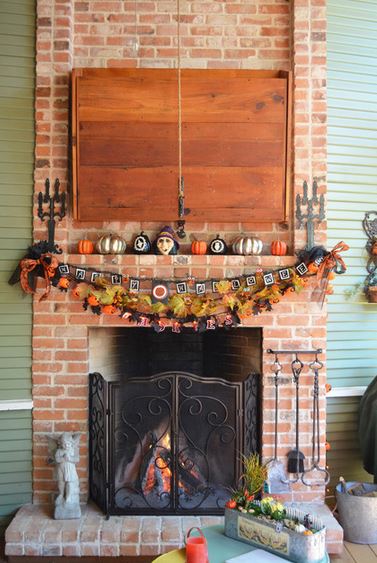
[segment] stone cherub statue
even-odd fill
[[[81,512],[79,498],[79,480],[75,465],[79,462],[79,453],[78,446],[80,438],[80,433],[75,433],[65,432],[57,437],[48,437],[49,444],[50,462],[56,464],[56,472],[59,493],[55,501],[55,506],[54,519],[75,519],[81,517]]]

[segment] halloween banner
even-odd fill
[[[296,265],[267,271],[260,268],[237,277],[218,279],[171,278],[167,279],[129,276],[107,271],[101,271],[58,261],[56,255],[45,253],[38,255],[33,246],[23,260],[8,282],[12,284],[20,281],[22,289],[28,293],[34,293],[36,276],[44,278],[45,290],[41,299],[47,299],[52,285],[65,292],[71,291],[73,297],[82,301],[84,309],[96,314],[115,315],[141,326],[150,326],[160,333],[169,325],[173,332],[180,332],[185,325],[196,331],[213,330],[220,326],[227,328],[241,324],[243,318],[269,311],[288,293],[302,291],[309,276],[316,276],[317,282],[315,292],[317,301],[323,302],[324,296],[332,291],[328,282],[337,273],[344,273],[346,267],[339,253],[349,248],[343,243],[339,243],[330,253],[322,247],[315,247],[308,251],[300,251]]]

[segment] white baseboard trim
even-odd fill
[[[332,389],[326,396],[327,398],[344,397],[362,396],[367,388],[367,386],[356,386],[354,387],[337,387]]]
[[[6,411],[27,410],[31,410],[33,407],[33,401],[29,399],[22,399],[20,400],[0,400],[0,411]]]

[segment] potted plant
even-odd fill
[[[377,270],[376,270],[366,278],[364,288],[365,293],[369,302],[373,303],[377,303]]]
[[[255,497],[262,489],[267,476],[267,467],[260,462],[258,455],[243,457],[244,471],[240,481],[240,487],[233,492],[231,499],[227,502],[225,512],[225,535],[230,537],[262,548],[296,563],[320,563],[325,557],[325,527],[319,519],[311,515],[286,506],[270,496],[258,501]]]

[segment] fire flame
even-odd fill
[[[150,494],[156,487],[161,489],[160,492],[165,493],[169,493],[171,489],[171,481],[172,473],[169,466],[169,461],[171,445],[170,433],[166,433],[160,441],[160,445],[156,447],[155,455],[154,458],[148,467],[147,472],[144,489],[144,494]],[[156,475],[158,470],[159,476]]]
[[[153,492],[162,493],[170,493],[171,489],[172,472],[169,466],[171,462],[171,438],[170,433],[166,432],[160,440],[158,445],[154,447],[154,455],[150,461],[147,469],[144,484],[144,494],[147,495]],[[179,466],[193,477],[199,482],[201,481],[200,474],[195,468],[195,464],[189,458],[185,458],[181,452],[179,459]],[[180,478],[178,485],[179,490],[188,493],[190,492],[190,485],[183,483]],[[150,448],[153,448],[152,444]]]

